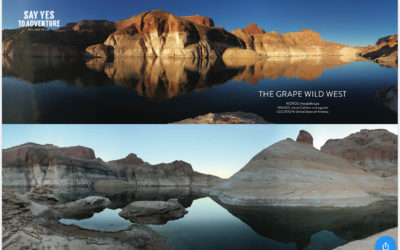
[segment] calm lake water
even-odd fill
[[[389,228],[397,227],[397,204],[393,201],[375,204],[365,208],[331,209],[302,208],[234,207],[223,205],[209,197],[204,197],[197,192],[188,188],[169,189],[161,188],[145,188],[121,191],[117,189],[104,188],[96,191],[81,189],[59,190],[55,192],[62,202],[66,202],[91,195],[101,195],[107,197],[111,200],[110,206],[101,212],[95,213],[90,218],[72,219],[61,219],[60,222],[92,230],[109,231],[124,230],[130,225],[129,221],[118,216],[119,211],[131,202],[138,200],[167,200],[175,197],[189,211],[183,218],[171,221],[164,225],[148,225],[154,230],[166,237],[166,249],[186,250],[191,249],[200,250],[229,249],[332,249],[353,240],[362,239]]]
[[[230,62],[181,59],[163,59],[145,60],[140,58],[110,62],[98,60],[87,62],[75,59],[21,58],[13,59],[3,58],[3,123],[169,123],[210,113],[240,111],[258,114],[270,123],[397,123],[397,114],[376,97],[376,91],[385,87],[397,84],[397,69],[389,68],[367,61],[347,63],[344,59],[333,57],[320,58],[274,58],[250,62]],[[280,98],[259,98],[259,91],[334,91],[346,91],[346,98],[296,98],[292,97]],[[329,114],[297,114],[277,113],[277,107],[296,102],[319,102],[320,106],[329,108]]]

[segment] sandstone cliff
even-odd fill
[[[242,41],[237,40],[235,36],[219,27],[214,27],[212,20],[208,18],[197,16],[181,18],[161,10],[150,11],[115,22],[117,30],[108,37],[104,44],[110,48],[108,51],[109,56],[118,57],[182,57],[209,58],[215,58],[222,54],[225,49],[231,47],[243,47]],[[86,50],[87,55],[95,57],[102,57],[103,55],[97,52],[103,45],[91,46]]]
[[[397,34],[391,35],[378,39],[375,45],[371,45],[360,49],[362,49],[361,56],[372,60],[384,66],[392,67],[397,69],[398,61],[398,36]]]
[[[350,135],[342,139],[336,139],[328,140],[322,147],[320,151],[346,159],[354,163],[362,166],[381,176],[397,176],[398,144],[398,136],[384,129],[379,129],[377,130],[361,130],[361,131]]]
[[[385,196],[395,196],[397,192],[397,187],[394,182],[388,181],[376,175],[372,172],[358,165],[353,164],[344,159],[324,153],[290,139],[287,139],[276,143],[263,150],[250,160],[248,164],[230,178],[213,188],[210,194],[222,202],[231,205],[254,206],[305,206],[328,207],[341,207],[364,206],[381,199],[377,194]]]
[[[242,40],[246,45],[245,49],[236,48],[228,49],[225,51],[223,56],[227,58],[232,57],[252,57],[257,56],[272,57],[277,56],[282,57],[298,56],[302,57],[311,56],[344,56],[356,59],[360,49],[350,47],[342,44],[335,43],[324,41],[317,32],[310,30],[302,30],[298,32],[292,32],[280,34],[274,31],[265,33],[256,26],[252,25],[242,29],[233,30],[232,33],[237,36],[239,40]]]
[[[56,31],[50,30],[38,32],[27,29],[3,30],[3,55],[11,57],[18,55],[29,56],[61,57],[72,56],[82,56],[106,58],[111,57],[115,58],[128,57],[164,57],[215,58],[219,57],[230,58],[256,57],[327,56],[344,56],[354,60],[361,48],[353,48],[345,45],[324,41],[317,32],[310,30],[280,34],[273,31],[266,33],[263,29],[252,23],[245,28],[228,32],[224,28],[214,26],[214,21],[210,18],[197,15],[180,17],[161,10],[145,11],[147,12],[114,22],[103,20],[85,20],[75,23],[70,23]]]
[[[119,160],[111,161],[107,163],[95,157],[94,151],[92,149],[80,146],[70,147],[59,147],[52,145],[42,145],[31,143],[26,144],[3,150],[3,166],[2,171],[3,177],[3,185],[8,186],[82,186],[90,187],[95,186],[194,186],[199,187],[215,185],[220,182],[220,178],[210,175],[199,173],[193,170],[191,165],[182,161],[175,161],[171,163],[164,163],[153,165],[145,162],[134,154],[130,154],[126,157]]]
[[[98,179],[116,179],[115,173],[109,168],[100,162],[94,159],[94,154],[93,150],[83,147],[79,147],[59,148],[52,145],[40,145],[31,143],[27,143],[19,146],[3,150],[2,175],[3,185],[8,186],[42,186],[46,185],[51,186],[89,186],[93,185],[94,181]]]

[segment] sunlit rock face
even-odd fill
[[[344,56],[355,60],[362,49],[351,47],[341,44],[324,41],[317,32],[310,30],[304,30],[282,34],[271,31],[267,33],[256,24],[252,23],[242,29],[237,29],[230,32],[221,27],[214,26],[214,22],[211,18],[198,15],[181,17],[161,10],[145,11],[144,13],[114,22],[110,22],[103,20],[84,20],[77,23],[71,23],[55,31],[37,32],[31,32],[26,29],[7,30],[3,31],[3,55],[12,57],[16,55],[56,57],[77,56],[108,58],[141,57],[182,58],[210,58],[275,57],[320,56]]]
[[[125,19],[116,22],[117,31],[111,34],[107,39],[104,44],[112,47],[113,57],[180,57],[215,58],[221,54],[223,50],[230,47],[243,47],[243,44],[233,35],[222,28],[214,27],[212,19],[198,16],[186,17],[181,18],[161,10],[154,10],[156,11],[147,12]]]
[[[362,52],[361,56],[372,60],[375,62],[388,67],[397,68],[398,64],[398,36],[397,34],[391,35],[378,39],[375,45],[371,45],[366,47],[362,47],[360,48]]]
[[[279,57],[283,56],[287,57],[296,56],[347,56],[356,58],[359,51],[359,49],[350,47],[342,44],[335,43],[324,41],[317,32],[310,30],[302,30],[298,32],[291,32],[280,34],[274,31],[264,33],[255,27],[247,27],[243,29],[233,30],[232,33],[246,43],[246,50],[254,51],[258,56]],[[225,53],[230,53],[229,57],[247,57],[248,55],[243,52],[234,54],[229,52],[232,49],[227,49]]]

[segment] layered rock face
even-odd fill
[[[213,27],[213,21],[208,18],[198,16],[186,17],[182,18],[161,10],[154,10],[156,11],[147,12],[119,21],[115,23],[117,30],[108,37],[104,44],[110,47],[112,52],[109,56],[118,57],[184,57],[207,58],[215,58],[221,54],[226,48],[244,46],[241,42],[237,40],[235,36],[221,28]],[[86,51],[88,55],[95,57],[102,56],[89,48]]]
[[[399,35],[395,34],[378,39],[375,45],[369,46],[362,48],[361,56],[373,60],[378,63],[384,66],[392,67],[396,68],[398,64],[398,36]]]
[[[63,148],[52,145],[40,145],[31,143],[27,143],[19,146],[3,150],[3,185],[8,186],[84,186],[89,187],[94,186],[127,186],[125,185],[137,186],[211,186],[220,182],[220,178],[210,175],[199,173],[193,170],[190,164],[182,161],[175,161],[171,163],[164,163],[153,165],[145,162],[134,154],[130,154],[125,158],[106,163],[101,160],[95,158],[94,150],[80,146]]]
[[[397,192],[397,187],[394,182],[389,182],[370,171],[358,165],[353,164],[344,159],[321,152],[287,138],[265,149],[251,159],[249,163],[232,177],[213,188],[210,194],[222,202],[231,205],[254,206],[305,206],[328,207],[350,207],[365,206],[382,198],[371,194],[377,194],[385,196],[395,196]]]
[[[396,135],[384,129],[380,129],[376,130],[361,130],[361,131],[350,135],[342,139],[338,139],[328,140],[322,147],[320,151],[346,159],[354,163],[362,166],[381,176],[390,176],[397,175],[398,147],[398,139]]]
[[[224,56],[226,58],[262,57],[315,56],[345,56],[354,59],[361,48],[352,48],[345,45],[323,41],[317,32],[309,30],[279,34],[273,31],[266,33],[263,29],[252,23],[245,28],[228,32],[221,27],[215,27],[213,19],[197,15],[191,16],[179,17],[162,10],[146,11],[136,16],[114,22],[110,22],[103,20],[84,20],[77,23],[71,23],[55,31],[37,32],[26,29],[8,30],[3,31],[3,55],[12,56],[16,55],[53,57],[78,56],[98,57],[105,58],[110,57],[119,58],[132,57],[215,58]]]
[[[93,150],[83,147],[58,148],[52,145],[41,145],[30,143],[3,150],[3,166],[2,171],[3,177],[3,185],[10,186],[91,186],[96,179],[116,179],[116,176],[112,170],[100,162],[94,159],[94,154]]]
[[[253,25],[244,29],[233,30],[232,33],[237,36],[240,40],[244,41],[246,45],[246,50],[235,48],[226,50],[223,57],[253,57],[254,55],[271,57],[276,56],[290,56],[343,56],[355,58],[359,52],[359,49],[336,43],[329,42],[322,40],[321,36],[316,32],[311,30],[302,30],[298,32],[292,32],[280,34],[274,31],[266,33]]]
[[[193,170],[191,165],[183,161],[175,161],[171,163],[164,163],[153,165],[147,163],[131,164],[127,164],[112,162],[109,163],[110,167],[114,169],[118,175],[118,178],[125,181],[131,185],[142,186],[211,186],[220,182],[220,178],[210,175],[201,174]],[[106,186],[106,183],[102,184]]]

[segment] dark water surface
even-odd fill
[[[196,191],[189,188],[144,188],[129,190],[122,190],[105,187],[95,191],[82,189],[59,190],[55,192],[61,203],[93,195],[99,195],[107,197],[112,201],[109,207],[102,211],[94,214],[90,217],[73,219],[61,219],[60,222],[92,230],[105,231],[113,231],[124,230],[130,225],[129,221],[118,216],[119,211],[131,202],[138,200],[167,200],[175,197],[189,211],[183,218],[171,221],[164,225],[148,225],[154,230],[166,237],[166,249],[186,250],[191,249],[199,250],[230,249],[332,249],[348,242],[364,238],[393,227],[397,226],[397,205],[395,201],[389,201],[374,204],[368,207],[358,208],[340,208],[334,209],[258,207],[241,207],[219,204],[218,200],[208,197],[204,197]]]
[[[162,59],[146,60],[138,58],[121,60],[110,62],[98,60],[86,61],[73,59],[23,58],[3,58],[3,123],[169,123],[210,113],[240,111],[258,114],[267,121],[275,123],[397,123],[397,114],[386,107],[384,103],[376,97],[376,91],[384,87],[397,84],[397,69],[383,67],[377,64],[365,61],[348,63],[343,59],[336,57],[319,58],[273,58],[249,62],[230,62],[181,59]],[[262,91],[290,91],[301,90],[330,91],[334,90],[347,91],[345,98],[260,98],[258,93]],[[277,113],[277,107],[293,101],[304,102],[319,102],[321,106],[329,106],[329,114],[285,114]]]

